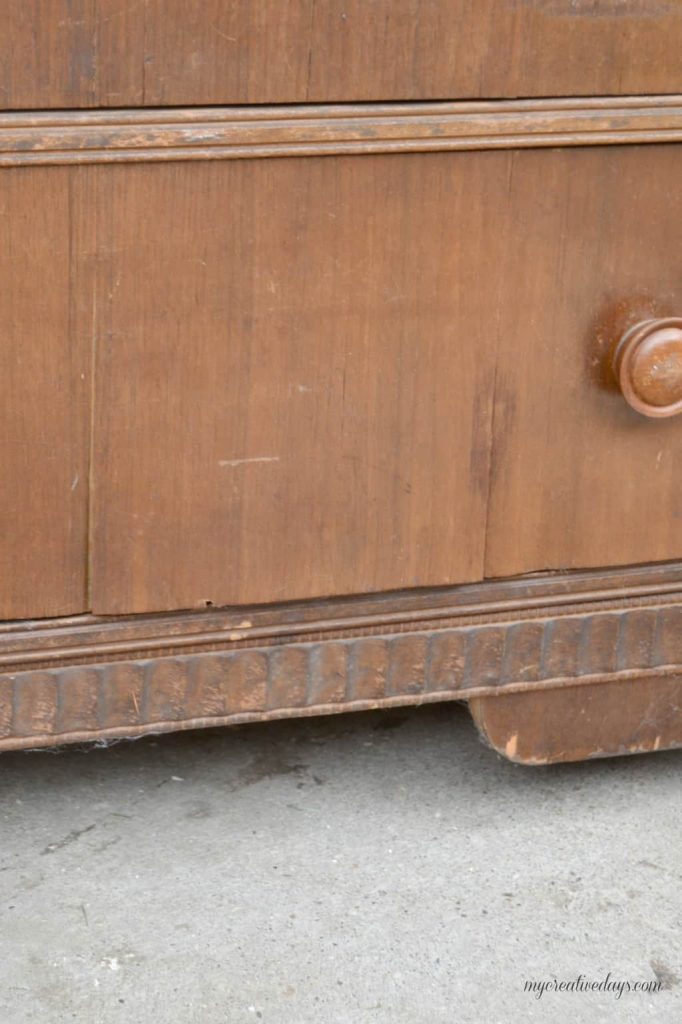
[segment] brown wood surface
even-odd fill
[[[635,678],[627,684],[615,681],[471,699],[470,710],[484,740],[500,753],[515,762],[527,765],[543,765],[602,757],[651,752],[682,747],[682,676],[678,674],[663,678]]]
[[[673,92],[679,90],[682,10],[679,0],[371,0],[143,0],[3,0],[0,16],[0,107],[7,110],[74,107],[440,99]]]
[[[495,340],[489,313],[496,300],[481,283],[496,266],[498,195],[510,156],[482,153],[460,161],[434,156],[338,158],[99,168],[99,204],[107,213],[100,235],[93,586],[94,612],[136,612],[233,603],[253,603],[459,582],[482,578]]]
[[[682,147],[666,146],[652,150],[636,147],[517,154],[506,200],[507,258],[496,268],[501,277],[494,441],[485,575],[506,576],[537,570],[613,565],[672,559],[682,555],[682,418],[650,420],[629,408],[611,372],[611,352],[626,329],[642,320],[679,315],[682,310],[682,266],[677,239],[682,216]]]
[[[0,388],[0,619],[64,615],[86,610],[86,572],[92,318],[88,298],[88,270],[93,258],[86,199],[89,169],[33,169],[0,173],[0,344],[2,354]]]

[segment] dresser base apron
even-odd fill
[[[5,623],[0,626],[0,750],[34,748],[275,719],[457,700],[467,700],[479,730],[491,746],[517,763],[539,764],[682,747],[682,567],[681,563],[619,571],[539,576],[427,591],[243,609],[110,618],[83,616],[68,619]]]

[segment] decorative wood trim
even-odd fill
[[[682,96],[448,103],[374,104],[275,107],[162,109],[0,114],[0,166],[226,159],[268,157],[440,151],[675,142],[682,140]]]
[[[226,637],[218,614],[204,613],[139,620],[89,620],[80,626],[28,624],[0,636],[3,657],[11,655],[0,676],[0,750],[280,718],[608,683],[665,680],[682,673],[682,567],[674,565],[647,570],[485,584],[434,595],[401,595],[346,603],[361,615],[339,617],[339,603],[330,604],[328,619],[321,604],[256,610]],[[127,632],[121,649],[110,638]],[[662,591],[651,593],[657,574]],[[154,650],[145,646],[154,632]],[[366,610],[383,604],[381,612]],[[179,643],[191,640],[192,650]]]
[[[452,587],[274,605],[107,618],[87,615],[58,619],[0,623],[0,668],[3,672],[162,655],[189,654],[306,642],[413,632],[486,622],[506,622],[551,616],[556,618],[581,612],[682,603],[682,561],[627,569],[540,575]]]

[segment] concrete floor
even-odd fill
[[[542,769],[515,768],[481,745],[464,708],[453,705],[152,738],[110,747],[0,756],[1,858],[0,1021],[5,1024],[68,1022],[150,1024],[513,1024],[523,1021],[580,1022],[672,1022],[682,1019],[682,752]],[[663,981],[660,993],[547,992],[539,999],[524,990],[525,980],[603,980],[609,971],[614,981]]]

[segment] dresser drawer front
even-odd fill
[[[20,109],[255,103],[285,103],[668,93],[679,91],[682,42],[682,6],[678,0],[471,0],[276,0],[146,0],[145,4],[84,0],[3,0],[2,31],[0,35],[0,104],[3,110]]]
[[[682,307],[682,267],[677,236],[682,217],[682,146],[667,145],[224,160],[1,170],[0,181],[8,243],[3,251],[3,457],[11,484],[2,503],[3,618],[86,610],[109,614],[271,602],[445,585],[544,570],[633,564],[682,558],[682,415],[657,418],[636,411],[611,366],[617,343],[678,345]]]
[[[676,243],[682,208],[682,147],[626,147],[589,149],[293,159],[98,168],[99,253],[93,579],[95,611],[120,612],[260,602],[438,585],[546,569],[620,565],[682,557],[682,418],[650,420],[629,408],[609,369],[612,348],[628,326],[651,317],[669,317],[682,308],[682,267]]]

